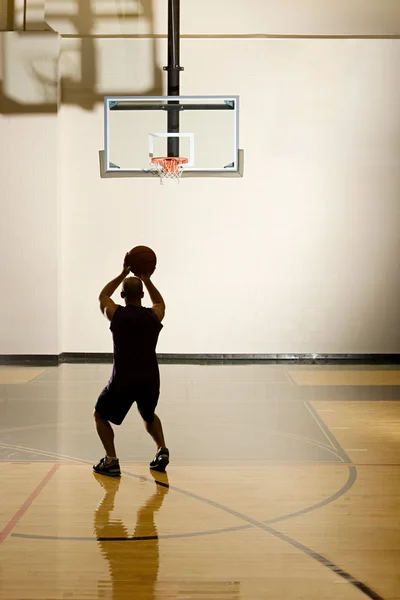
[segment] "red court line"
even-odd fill
[[[53,476],[57,470],[60,465],[55,463],[50,470],[24,503],[18,510],[8,523],[4,529],[0,533],[0,544],[4,541],[20,520],[26,512],[33,502],[38,496]]]

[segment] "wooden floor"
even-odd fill
[[[115,434],[123,475],[120,481],[94,475],[90,466],[104,454],[92,426],[92,408],[110,373],[110,365],[77,364],[51,368],[0,367],[0,600],[112,599],[117,600],[355,600],[364,598],[400,600],[400,370],[394,367],[359,367],[256,365],[220,366],[162,365],[162,389],[159,408],[171,454],[168,475],[151,473],[147,465],[155,450],[134,408]]]

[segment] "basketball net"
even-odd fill
[[[172,181],[179,184],[183,173],[183,166],[188,163],[188,159],[184,157],[155,157],[151,159],[150,170],[159,176],[161,184]]]

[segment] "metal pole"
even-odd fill
[[[168,85],[167,92],[168,96],[179,96],[180,92],[180,72],[184,69],[179,65],[180,59],[180,0],[168,0],[168,66],[163,68],[168,72]],[[168,133],[179,133],[180,129],[180,117],[179,110],[167,111],[167,129]],[[179,157],[179,138],[168,138],[168,156],[175,157]],[[177,104],[180,102],[169,101],[169,104]]]

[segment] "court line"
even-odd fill
[[[0,448],[12,449],[21,450],[25,452],[29,452],[49,457],[54,458],[64,459],[64,455],[32,448],[25,447],[23,446],[0,443]],[[82,462],[91,464],[90,461],[86,461],[82,459],[75,459],[67,455],[65,458],[74,462],[75,463],[82,463]],[[58,463],[61,464],[63,463]]]
[[[346,581],[358,589],[372,600],[385,600],[381,596],[364,583],[354,577],[349,573],[322,555],[316,552],[294,539],[262,522],[212,500],[199,496],[198,495],[165,483],[156,481],[157,485],[167,487],[215,508],[246,522],[252,526],[265,531],[270,534],[304,553],[332,571]],[[356,471],[355,467],[349,467],[349,470],[353,470],[353,484],[356,479]],[[124,472],[128,476],[136,478],[144,479],[144,477]],[[79,462],[87,463],[90,461],[75,459]],[[59,465],[54,465],[52,470],[57,469]],[[147,478],[150,481],[155,481]]]
[[[262,522],[214,501],[180,489],[165,483],[156,481],[157,485],[168,487],[173,490],[178,491],[194,499],[198,500],[248,523],[254,527],[261,529],[301,551],[321,564],[331,570],[336,574],[358,589],[372,600],[385,600],[381,596],[364,583],[354,577],[349,573],[322,555],[316,552],[294,539]],[[357,474],[355,467],[349,467],[349,471],[353,471],[349,478],[353,484],[356,480]]]
[[[28,382],[25,384],[28,385],[34,383],[37,381],[40,381],[40,378],[47,374],[48,370],[48,368],[45,368],[43,372],[39,375],[38,375]]]
[[[305,442],[309,444],[317,447],[327,451],[335,456],[339,459],[339,464],[343,463],[343,457],[338,453],[338,449],[334,447],[332,443],[326,444],[318,440],[317,440],[289,432],[270,429],[264,429],[266,428],[257,430],[261,431],[265,434],[269,434],[281,436],[291,438],[297,441]]]
[[[303,400],[303,404],[307,408],[317,424],[328,440],[329,444],[328,445],[316,440],[288,432],[284,432],[276,430],[262,430],[266,433],[269,433],[275,435],[279,435],[306,442],[310,444],[324,449],[333,454],[343,462],[343,458],[337,453],[337,450],[330,439],[326,434],[321,426],[319,421],[309,409],[306,403]],[[69,423],[68,422],[62,423],[54,423],[22,426],[11,428],[0,429],[0,433],[7,433],[17,431],[45,428],[49,428]]]
[[[342,458],[335,447],[331,443],[328,445],[323,443],[323,442],[288,432],[283,432],[275,430],[263,430],[267,433],[271,433],[276,435],[280,435],[294,439],[306,442],[310,444],[324,449],[339,458],[340,462],[344,462]]]
[[[11,537],[26,539],[48,540],[55,541],[88,541],[92,542],[97,541],[113,542],[114,541],[118,542],[127,541],[131,542],[140,541],[189,538],[205,536],[246,530],[253,527],[249,525],[241,525],[239,526],[230,528],[226,531],[221,529],[217,530],[208,530],[197,532],[192,532],[177,534],[166,534],[150,536],[138,536],[116,537],[100,537],[57,536],[34,534],[14,533]]]
[[[54,464],[50,470],[46,475],[27,499],[17,511],[5,527],[0,533],[0,544],[5,540],[23,516],[27,511],[33,502],[39,495],[58,469],[60,464]]]
[[[327,425],[319,415],[317,411],[313,406],[311,401],[304,401],[308,406],[310,411],[314,416],[315,419],[323,430],[328,438],[330,439],[334,446],[337,452],[341,455],[343,462],[347,462],[352,463],[352,460],[340,444]]]
[[[3,433],[10,433],[18,431],[33,430],[35,429],[48,428],[56,426],[63,425],[63,423],[55,422],[53,423],[45,423],[33,425],[19,426],[1,429],[0,430],[0,434]]]
[[[92,464],[91,462],[83,459],[76,459],[67,455],[63,455],[51,452],[36,449],[18,445],[6,444],[0,442],[0,447],[15,450],[21,450],[26,452],[30,452],[53,458],[56,457],[71,461],[86,464]],[[338,454],[328,447],[318,442],[313,444],[330,452],[338,458],[342,458]],[[325,462],[326,465],[341,465],[347,464],[351,465],[354,463],[349,459],[349,463],[344,463],[343,461],[333,462]],[[313,441],[306,438],[302,438],[288,433],[288,437],[292,437],[309,443],[313,443]],[[319,463],[303,463],[309,465],[319,465]],[[267,465],[272,463],[262,463]],[[1,462],[11,462],[9,461],[0,461]],[[293,463],[295,465],[302,463]],[[33,461],[25,461],[29,463]],[[178,462],[176,466],[180,466]],[[250,463],[254,465],[254,462]],[[274,463],[277,465],[280,463]]]
[[[316,417],[313,411],[312,412],[307,401],[303,401],[303,404],[306,408],[325,437],[328,441],[330,446],[336,450],[338,450],[337,449],[334,444],[330,437],[328,436],[325,430],[321,425],[321,420],[316,418]]]
[[[277,435],[294,439],[298,441],[305,442],[309,444],[323,449],[337,457],[343,463],[343,458],[338,453],[337,448],[334,447],[332,443],[328,444],[324,444],[323,442],[288,432],[269,429],[262,431],[273,435]],[[1,429],[0,428],[0,433],[11,433],[15,431],[19,431],[46,428],[50,428],[54,426],[66,425],[71,424],[68,422],[60,423],[40,424]],[[319,424],[317,420],[315,421]],[[328,437],[326,438],[330,441]]]
[[[356,469],[352,470],[353,464],[347,464],[339,462],[337,463],[327,463],[331,465],[343,467],[345,466],[349,468],[349,476],[347,481],[338,491],[319,502],[313,505],[306,507],[295,512],[284,515],[265,521],[267,524],[275,523],[302,515],[327,505],[334,501],[349,491],[356,481]],[[53,458],[57,457],[69,460],[75,460],[74,464],[93,464],[85,459],[75,459],[69,456],[39,450],[38,452]],[[123,473],[129,477],[150,482],[154,482],[154,479],[133,473],[124,470]],[[20,446],[13,446],[0,443],[0,447],[7,447],[13,449],[18,449],[32,453],[33,449]],[[224,532],[237,531],[236,527],[232,528],[213,530],[208,534],[215,534]],[[169,485],[170,489],[185,495],[192,494],[181,488]],[[191,535],[204,535],[204,532],[195,532]],[[200,495],[196,500],[206,501]],[[157,485],[163,486],[162,482],[155,481]],[[47,539],[45,536],[36,536],[40,538]],[[60,463],[61,466],[66,463]],[[64,538],[55,538],[59,540]],[[248,529],[248,526],[243,527]]]
[[[400,467],[400,463],[356,463],[349,458],[347,462],[320,461],[316,462],[261,462],[255,466],[273,467],[336,467],[351,467],[362,468],[367,467],[372,468],[395,467]],[[84,459],[81,459],[55,453],[22,446],[18,446],[9,444],[0,443],[0,448],[20,450],[24,452],[29,452],[45,456],[53,459],[56,458],[63,460],[58,464],[63,465],[68,464],[72,465],[81,464],[92,464],[92,462]],[[47,462],[49,461],[29,460],[24,460],[12,461],[0,459],[0,463],[11,464],[26,464]],[[178,467],[193,466],[192,463],[178,463],[174,465]],[[237,465],[224,463],[218,464],[212,466],[224,467],[229,466],[233,467]],[[194,466],[210,466],[210,463],[199,463]],[[250,465],[254,467],[254,462],[252,461],[249,463],[245,463],[244,466]],[[70,463],[65,461],[71,461]],[[137,477],[143,477],[138,475]]]
[[[276,523],[303,515],[330,504],[342,496],[349,491],[356,481],[356,469],[349,469],[349,475],[347,480],[343,486],[338,491],[319,502],[313,505],[304,508],[292,513],[272,518],[263,522],[270,525]],[[162,539],[191,537],[195,537],[207,535],[215,535],[223,533],[229,533],[249,529],[250,525],[235,526],[237,527],[221,528],[212,530],[186,533],[151,536],[147,539]],[[155,480],[132,473],[128,471],[122,471],[123,474],[131,478],[140,479],[144,479],[148,482],[154,481],[159,487],[167,487],[173,491],[190,497],[207,504],[209,500],[201,496],[194,495],[186,490]],[[56,540],[94,541],[100,538],[90,537],[53,536],[37,534],[33,535],[29,534],[13,534],[13,537],[18,537],[39,539]],[[135,541],[143,539],[142,537],[129,536],[124,538],[104,538],[104,541],[123,541],[127,540],[131,541]]]
[[[12,383],[1,383],[1,385],[12,387],[15,386],[27,386],[38,381],[42,377],[46,374],[47,371],[45,367],[45,370],[38,375],[35,376],[27,381],[20,381]],[[37,370],[41,370],[40,367],[24,367],[23,365],[22,370],[24,370],[32,368]],[[22,369],[18,369],[19,371]]]
[[[174,462],[174,467],[189,467],[193,468],[200,467],[220,467],[227,468],[248,467],[279,467],[296,468],[301,467],[306,468],[321,467],[348,467],[352,466],[358,468],[370,467],[368,468],[400,467],[400,463],[366,463],[325,461],[313,462],[290,462],[286,461],[278,462],[259,462],[249,461],[235,464],[230,462],[222,463],[190,463]],[[49,460],[22,459],[14,460],[0,458],[0,464],[14,465],[19,464],[25,465],[30,464],[47,464]],[[75,466],[81,463],[80,459],[68,461],[63,459],[59,464],[62,466]],[[132,463],[132,467],[136,465],[143,466],[143,463]],[[52,455],[48,458],[53,458],[58,455]],[[130,463],[127,463],[129,469]],[[88,462],[84,464],[89,464],[89,460]]]
[[[284,383],[288,383],[293,386],[294,385],[295,385],[287,370],[285,369],[282,371],[286,378],[286,382]]]

